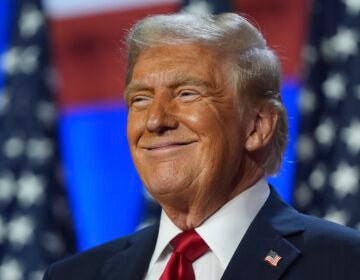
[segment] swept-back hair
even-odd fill
[[[160,15],[150,16],[136,23],[129,32],[127,38],[128,64],[126,78],[126,86],[130,82],[134,66],[140,53],[146,49],[164,45],[179,45],[197,43],[214,49],[220,53],[228,63],[237,93],[245,96],[249,101],[249,106],[255,102],[265,102],[273,107],[278,116],[277,126],[273,137],[270,143],[268,156],[263,166],[267,175],[276,173],[279,168],[287,141],[288,130],[286,113],[280,95],[281,68],[278,57],[267,45],[266,41],[259,30],[254,27],[248,20],[241,16],[233,13],[227,13],[216,15],[205,14],[201,15],[179,13],[181,14]]]

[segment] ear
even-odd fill
[[[245,149],[250,152],[253,152],[262,148],[266,146],[270,141],[275,131],[278,119],[278,114],[275,108],[268,104],[259,104],[254,110],[252,115],[252,119],[249,123],[248,132],[245,144]]]

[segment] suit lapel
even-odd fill
[[[269,198],[252,223],[236,251],[223,275],[222,280],[241,279],[259,279],[278,280],[288,267],[299,257],[301,253],[292,243],[287,240],[287,236],[300,234],[304,231],[304,227],[299,223],[299,214],[293,209],[288,206],[277,196],[276,192],[272,188]],[[125,248],[112,258],[106,262],[102,270],[101,279],[106,280],[130,280],[143,279],[155,247],[158,230],[158,224],[136,234],[128,240],[128,244]],[[275,252],[282,258],[276,266],[272,266],[263,260],[271,250]]]
[[[130,280],[143,279],[144,276],[149,264],[153,252],[155,247],[158,230],[158,225],[145,229],[144,231],[138,233],[130,239],[128,241],[128,246],[106,262],[102,270],[101,279],[106,280]]]
[[[276,192],[272,188],[269,198],[254,220],[237,249],[235,253],[223,275],[222,280],[241,279],[261,279],[274,280],[279,279],[288,267],[300,256],[301,252],[291,243],[285,238],[290,235],[302,234],[304,227],[298,222],[299,214],[293,209],[288,206],[277,196]],[[276,266],[271,265],[264,260],[271,250],[281,257]]]

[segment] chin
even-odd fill
[[[184,175],[180,174],[169,173],[161,175],[155,175],[155,172],[152,177],[147,180],[145,178],[144,183],[150,194],[155,197],[163,195],[172,194],[180,194],[188,188],[190,184],[187,182],[189,182]]]
[[[171,193],[175,193],[180,192],[184,185],[180,182],[176,182],[175,183],[174,178],[167,180],[167,178],[160,178],[162,179],[149,180],[145,185],[148,190],[153,196],[157,195],[161,195]]]

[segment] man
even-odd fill
[[[356,231],[298,213],[284,203],[264,180],[265,176],[276,172],[280,164],[287,137],[286,115],[279,95],[280,79],[280,68],[278,60],[258,30],[242,17],[235,14],[224,14],[217,16],[176,14],[150,17],[136,24],[128,35],[129,58],[126,85],[126,99],[128,106],[128,140],[134,162],[144,184],[163,209],[160,224],[152,226],[130,236],[114,241],[53,265],[48,269],[45,279],[207,279],[358,279],[360,271],[357,264],[360,259],[360,236]]]

